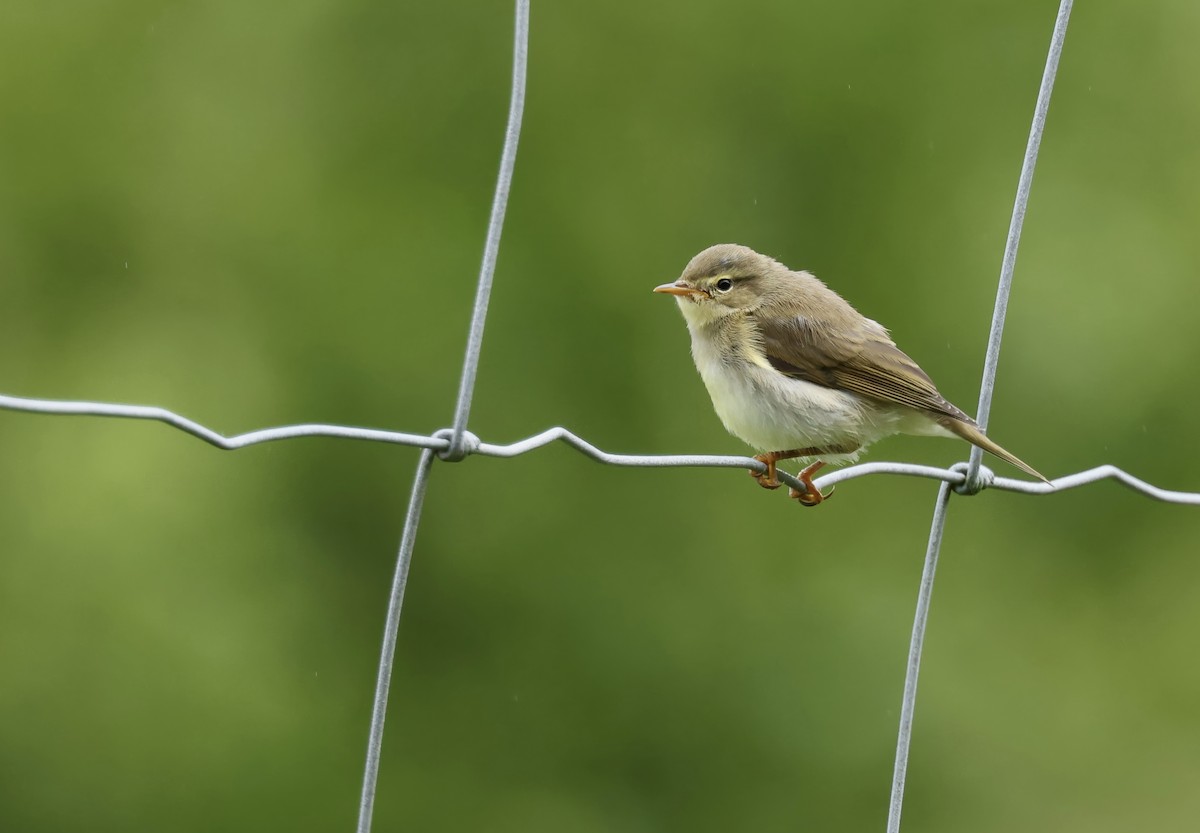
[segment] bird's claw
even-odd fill
[[[755,479],[762,488],[771,490],[778,489],[782,484],[777,478],[769,476],[767,472],[761,472],[754,470],[748,470],[749,475]]]
[[[832,496],[833,488],[823,495],[812,482],[812,476],[825,466],[825,461],[817,460],[798,474],[799,481],[805,488],[804,492],[794,488],[789,488],[789,496],[805,506],[815,506]],[[750,470],[749,474],[764,488],[774,490],[782,485],[777,476],[777,463],[780,458],[800,456],[807,451],[817,451],[817,449],[806,449],[787,452],[756,455],[755,459],[766,467],[765,471]]]
[[[766,466],[766,472],[760,472],[753,469],[749,470],[750,476],[754,478],[763,488],[771,490],[778,489],[782,484],[778,479],[776,473],[776,459],[771,455],[764,454],[758,455],[753,458]]]
[[[811,482],[805,483],[809,487],[806,491],[802,492],[794,488],[789,488],[789,497],[796,500],[802,505],[808,507],[816,506],[830,498],[835,490],[835,487],[831,487],[829,491],[825,493],[821,493]]]
[[[813,475],[825,466],[824,461],[817,460],[798,474],[798,479],[805,488],[803,492],[794,488],[789,488],[789,497],[795,499],[803,506],[810,507],[819,505],[833,494],[835,488],[831,487],[828,493],[821,493],[812,480]]]

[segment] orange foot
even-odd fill
[[[764,464],[767,468],[767,472],[762,472],[752,469],[747,472],[764,488],[772,490],[777,489],[782,485],[777,478],[776,465],[779,457],[772,453],[755,455],[754,459]]]
[[[825,465],[825,461],[816,461],[799,473],[798,478],[806,488],[804,493],[794,488],[789,488],[789,497],[795,499],[803,506],[810,507],[818,505],[833,495],[833,488],[827,493],[822,494],[815,486],[812,481],[812,476]]]

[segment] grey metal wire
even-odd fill
[[[488,304],[521,127],[528,51],[529,0],[516,0],[515,40],[511,98],[504,147],[483,256],[452,427],[427,435],[327,424],[303,424],[268,428],[228,437],[162,407],[80,401],[64,401],[0,395],[0,408],[45,414],[80,415],[159,421],[226,451],[298,437],[333,437],[422,447],[408,507],[389,600],[370,727],[357,830],[366,833],[371,826],[389,689],[404,592],[434,456],[455,462],[473,454],[505,458],[526,454],[555,442],[563,442],[593,460],[610,465],[641,467],[709,467],[765,469],[761,463],[749,457],[702,455],[632,455],[606,452],[560,426],[506,445],[484,443],[467,429]],[[923,642],[951,491],[973,494],[985,487],[1042,496],[1110,478],[1154,500],[1200,506],[1200,493],[1165,490],[1109,464],[1055,479],[1051,485],[996,476],[982,464],[982,451],[973,448],[969,462],[949,469],[889,462],[873,462],[842,469],[815,480],[819,489],[871,474],[889,474],[942,480],[934,511],[910,643],[887,828],[888,833],[898,833]],[[1001,340],[1019,241],[1037,155],[1072,3],[1062,0],[1038,97],[1005,250],[984,371],[977,421],[986,429],[993,394]],[[796,478],[780,470],[779,479],[795,488],[803,488]]]
[[[377,429],[323,424],[303,424],[263,429],[228,437],[165,408],[109,403],[37,399],[0,394],[0,409],[57,415],[84,415],[160,421],[226,451],[259,444],[302,437],[327,437],[389,443],[442,451],[449,449],[449,428],[428,436]],[[482,443],[471,432],[464,433],[464,444],[473,454],[510,459],[560,441],[590,458],[604,464],[625,467],[700,467],[766,469],[754,458],[731,455],[656,455],[622,454],[604,451],[563,427],[555,427],[509,444]],[[1050,484],[994,476],[986,466],[980,469],[985,487],[1033,495],[1053,494],[1110,478],[1139,493],[1159,501],[1200,506],[1200,493],[1168,490],[1149,483],[1113,465],[1105,465],[1057,478]],[[840,469],[813,480],[821,488],[869,475],[882,474],[918,477],[962,485],[966,478],[960,470],[893,462],[871,462]],[[792,487],[803,488],[798,480],[780,468],[779,478]]]
[[[460,462],[479,442],[473,435],[468,439],[467,428],[491,290],[518,146],[524,106],[529,30],[529,0],[516,0],[514,31],[514,52],[509,111],[499,173],[495,190],[471,320],[452,429],[437,433],[434,438],[446,440],[448,447],[435,453],[447,461]],[[370,833],[390,683],[404,593],[416,535],[435,451],[427,447],[422,453],[411,495],[390,596],[373,705],[361,796],[357,833]]]
[[[356,833],[367,833],[371,828],[388,698],[400,618],[413,550],[435,452],[427,447],[421,454],[413,485],[398,554],[389,600],[374,697]]]
[[[1034,115],[1024,157],[1003,257],[1001,270],[986,354],[976,421],[986,433],[993,397],[1001,344],[1017,255],[1032,183],[1048,110],[1071,11],[1074,0],[1061,0],[1035,107]],[[975,446],[970,453],[966,489],[978,491],[978,474],[984,452]]]
[[[894,767],[894,773],[890,800],[887,833],[898,833],[899,829],[903,797],[921,657],[939,554],[952,487],[950,483],[944,481],[939,490],[934,512],[915,614],[908,658]]]
[[[190,419],[161,407],[95,402],[36,399],[0,394],[0,408],[12,410],[58,415],[81,415],[146,420],[162,422],[224,450],[234,450],[258,444],[300,437],[318,436],[348,438],[438,449],[448,448],[448,441],[427,436],[381,430],[324,424],[307,424],[275,427],[227,437]]]
[[[1035,107],[1035,111],[1021,171],[1005,249],[985,362],[977,419],[981,428],[986,429],[994,388],[1001,341],[1019,241],[1047,113],[1073,2],[1069,0],[1061,0]],[[908,754],[911,743],[912,723],[917,693],[917,682],[937,560],[947,515],[950,485],[943,483],[934,512],[908,656],[886,833],[899,833]],[[974,446],[966,467],[966,475],[960,489],[964,494],[976,494],[985,484],[982,465],[982,449]]]
[[[449,449],[442,454],[443,460],[460,461],[468,454],[463,442],[472,402],[490,296],[519,140],[524,106],[528,52],[529,16],[529,0],[517,0],[514,42],[514,54],[509,112],[499,174],[493,200],[459,388]]]

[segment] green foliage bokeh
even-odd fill
[[[0,24],[0,392],[163,405],[228,434],[285,423],[324,421],[427,433],[449,424],[507,108],[513,10],[508,2],[6,3]],[[649,292],[710,243],[742,242],[819,275],[892,332],[956,403],[973,412],[1000,254],[1055,9],[1054,2],[898,3],[534,3],[526,117],[470,427],[489,442],[509,442],[561,423],[608,451],[745,453],[712,414],[674,304]],[[815,512],[758,489],[739,471],[612,469],[556,446],[517,459],[435,464],[402,623],[376,816],[379,831],[837,831],[883,827],[911,612],[936,484],[908,479],[862,478]],[[346,830],[354,822],[382,619],[416,450],[327,439],[296,440],[224,453],[156,424],[0,413],[0,829],[21,830]],[[1200,515],[1103,484],[1043,499],[996,492],[953,501],[923,669],[905,820],[924,832],[1191,830],[1200,807],[1200,679],[1194,653],[1200,625]],[[1111,462],[1165,488],[1200,491],[1196,438],[1200,233],[1200,13],[1194,2],[1080,4],[1069,31],[1017,269],[990,433],[1051,477]],[[899,438],[876,445],[869,457],[947,465],[967,455],[956,442]]]

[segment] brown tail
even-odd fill
[[[962,438],[997,457],[1020,469],[1024,472],[1048,484],[1049,480],[1036,470],[1006,450],[990,439],[973,423],[947,417],[941,424]]]

